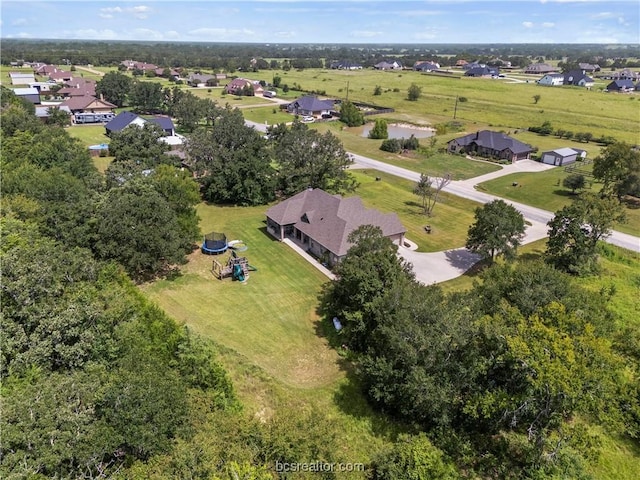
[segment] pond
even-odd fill
[[[406,125],[390,124],[387,126],[388,138],[408,138],[412,135],[417,138],[428,138],[434,136],[436,132],[432,129],[423,127],[417,127]],[[367,123],[363,128],[362,137],[368,137],[370,130],[374,127],[374,123]]]

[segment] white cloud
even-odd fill
[[[176,39],[180,38],[180,34],[176,31],[174,30],[170,30],[172,31],[167,31],[165,34],[165,38],[170,39]]]
[[[533,22],[526,21],[521,24],[526,28],[532,28],[534,26]]]
[[[542,27],[547,28],[551,28],[555,26],[555,23],[553,22],[543,22],[542,25]]]
[[[296,32],[292,31],[281,31],[277,32],[274,32],[274,35],[280,38],[293,38],[297,35]]]
[[[18,32],[20,33],[7,35],[7,38],[22,38],[24,39],[33,38],[33,35],[29,33],[23,32]]]
[[[28,23],[27,19],[23,18],[18,18],[11,22],[12,27],[13,26],[16,26],[27,25]]]
[[[362,38],[371,38],[382,35],[384,33],[379,31],[358,30],[356,31],[349,32],[351,37]]]
[[[157,40],[159,41],[164,39],[164,36],[159,32],[155,30],[143,28],[138,28],[133,30],[133,35],[131,36],[135,39],[146,40]]]
[[[144,19],[148,17],[148,13],[153,10],[148,6],[142,5],[136,6],[123,8],[118,6],[116,7],[105,7],[100,9],[99,17],[107,19],[114,18],[114,14],[132,14],[135,18],[140,19]]]
[[[253,37],[256,33],[248,29],[238,29],[216,28],[199,28],[187,32],[190,36],[199,38],[203,40],[209,40],[232,39],[241,40],[247,37]]]
[[[414,40],[420,41],[431,40],[432,40],[438,37],[435,33],[425,32],[421,32],[413,35]]]
[[[70,31],[68,30],[63,32],[65,37],[77,39],[86,39],[107,40],[123,38],[114,31],[110,29],[97,30],[95,29],[79,29]]]
[[[589,17],[592,19],[605,19],[612,18],[616,16],[616,14],[612,12],[599,12],[601,13],[594,14]]]

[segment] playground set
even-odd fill
[[[230,277],[241,282],[246,282],[249,276],[249,271],[257,271],[257,268],[249,264],[246,257],[238,257],[237,252],[246,251],[248,247],[242,241],[238,240],[227,241],[225,234],[214,232],[205,235],[201,249],[202,253],[209,255],[216,255],[224,253],[229,249],[233,250],[225,266],[215,258],[212,263],[212,273],[220,280]]]

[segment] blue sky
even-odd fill
[[[640,43],[640,8],[638,0],[489,0],[369,1],[355,0],[329,1],[274,0],[270,1],[237,0],[163,1],[159,0],[139,1],[74,1],[0,0],[1,38],[45,38],[68,39],[286,43],[601,43]]]

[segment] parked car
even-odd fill
[[[332,115],[328,113],[325,113],[320,116],[324,119],[328,119],[332,118]]]
[[[314,122],[315,118],[312,116],[303,116],[302,118],[302,122],[305,123],[310,123]]]

